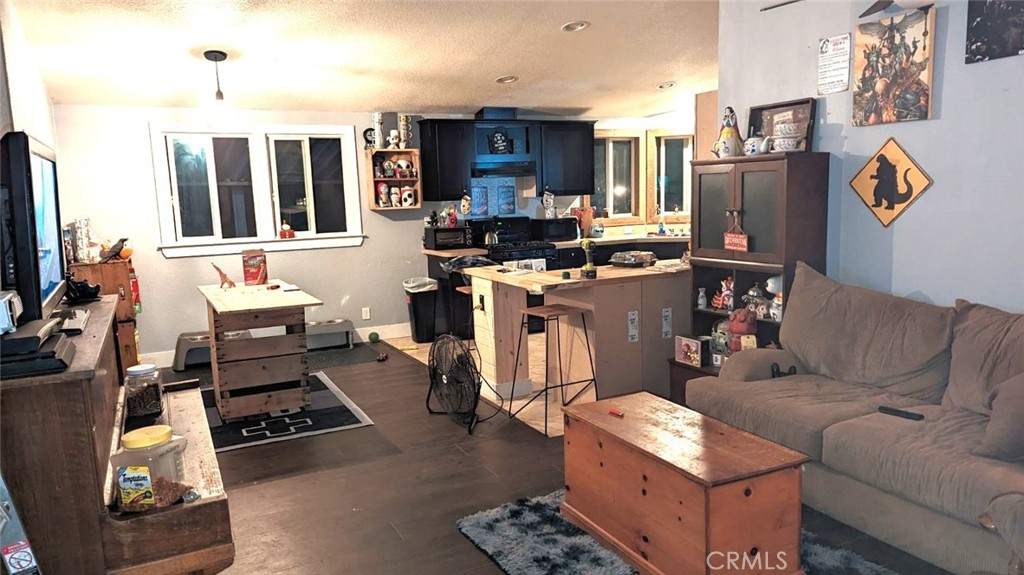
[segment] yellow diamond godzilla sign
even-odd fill
[[[932,180],[893,138],[889,138],[850,182],[851,186],[884,227],[888,226],[931,186]]]

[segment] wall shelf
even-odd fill
[[[366,158],[365,167],[366,195],[369,208],[374,211],[412,210],[421,208],[423,199],[421,182],[422,168],[419,149],[381,149],[374,148],[365,150]],[[416,170],[417,177],[374,177],[374,167],[388,161],[395,163],[403,160],[409,162],[412,169]],[[409,205],[391,206],[391,188],[396,188],[400,198],[403,187],[413,187],[414,201]],[[387,205],[379,200],[380,194],[378,188],[382,185],[387,186],[388,191]]]

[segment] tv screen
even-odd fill
[[[18,319],[19,323],[48,318],[63,297],[66,287],[64,276],[65,265],[59,209],[55,155],[52,150],[22,132],[12,132],[4,135],[0,143],[1,184],[3,188],[2,217],[3,288],[17,290],[25,310]]]

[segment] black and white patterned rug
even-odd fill
[[[603,547],[587,533],[562,517],[558,508],[564,498],[564,491],[560,490],[547,495],[528,499],[524,498],[465,517],[457,521],[458,529],[509,575],[633,575],[637,572],[611,551]],[[899,575],[889,569],[870,562],[851,551],[829,547],[818,542],[813,534],[803,531],[801,539],[801,562],[808,575]]]
[[[202,395],[216,453],[252,446],[374,425],[369,417],[321,371],[310,374],[307,378],[311,401],[307,407],[245,417],[224,421],[216,408],[213,387],[202,386]]]

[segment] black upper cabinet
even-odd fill
[[[421,133],[421,149],[423,201],[456,201],[461,199],[464,191],[470,191],[470,165],[475,156],[474,141],[474,123],[470,121],[445,121],[423,120],[419,122]]]
[[[539,187],[556,195],[592,195],[594,191],[594,125],[589,122],[546,122],[541,124],[542,136],[542,161]]]

